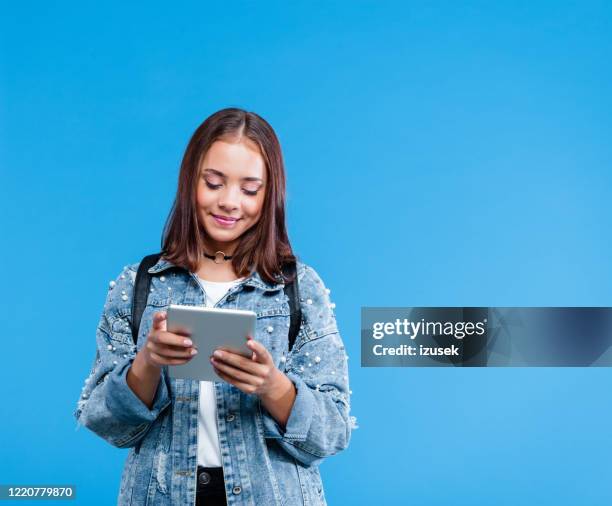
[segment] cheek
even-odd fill
[[[255,199],[248,201],[250,202],[245,203],[243,208],[245,213],[252,219],[258,219],[263,209],[263,198],[259,199]]]
[[[198,207],[205,207],[209,206],[212,202],[211,192],[200,186],[197,191],[196,198],[196,202]]]

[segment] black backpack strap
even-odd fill
[[[148,272],[151,267],[156,264],[161,256],[161,253],[145,256],[139,266],[136,276],[132,301],[132,316],[131,327],[134,344],[137,344],[138,334],[142,316],[146,305],[149,293],[151,281],[151,277]],[[299,288],[297,272],[297,268],[295,263],[288,263],[283,266],[283,272],[286,276],[293,277],[292,281],[285,284],[284,291],[288,298],[290,310],[290,324],[288,338],[288,350],[291,351],[295,342],[301,326],[302,314],[299,299]]]
[[[150,288],[151,280],[151,275],[147,272],[152,266],[156,264],[161,256],[161,252],[156,254],[145,256],[142,260],[138,268],[135,280],[132,301],[132,310],[131,327],[134,344],[137,345],[139,329],[143,313],[146,306]]]
[[[293,280],[285,284],[284,291],[288,298],[290,310],[290,324],[288,338],[288,350],[291,351],[292,349],[301,326],[302,315],[299,298],[299,289],[296,262],[288,263],[283,266],[283,272],[285,276],[292,276]]]

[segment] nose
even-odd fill
[[[239,208],[240,196],[240,188],[235,188],[231,186],[228,186],[220,192],[219,197],[218,203],[219,207],[229,212],[235,210]]]

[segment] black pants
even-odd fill
[[[227,506],[226,500],[225,486],[222,467],[206,467],[198,466],[197,471],[197,483],[196,506]]]

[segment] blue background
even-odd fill
[[[611,369],[360,369],[359,320],[361,306],[445,306],[612,305],[611,267],[612,9],[608,2],[236,3],[224,6],[198,2],[172,4],[6,3],[0,22],[0,132],[3,342],[0,482],[76,484],[80,504],[114,504],[126,451],[114,448],[85,429],[77,430],[72,414],[95,353],[95,329],[110,280],[126,265],[159,248],[161,230],[174,196],[179,163],[191,132],[214,110],[237,105],[258,112],[272,124],[282,141],[288,172],[288,220],[294,249],[328,284],[349,355],[352,410],[359,424],[348,450],[324,462],[322,472],[329,504],[512,505],[516,504],[603,505],[612,502]]]

